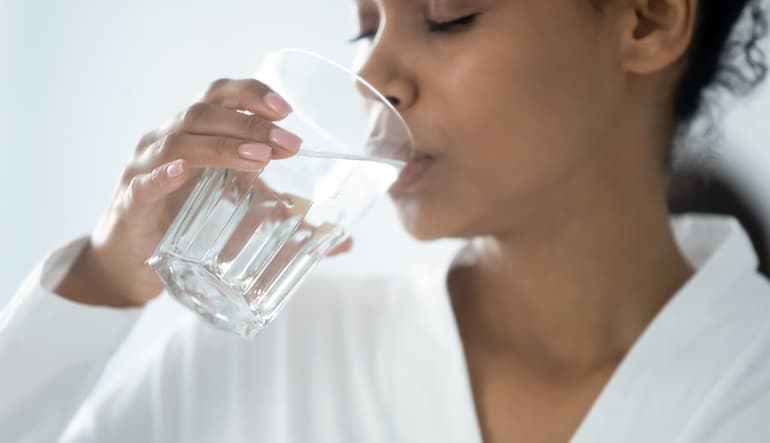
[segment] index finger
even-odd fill
[[[200,100],[233,110],[248,111],[264,119],[273,121],[283,119],[293,111],[289,103],[267,85],[254,79],[219,79],[211,84]]]

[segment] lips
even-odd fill
[[[419,160],[427,158],[433,158],[433,156],[425,152],[419,151],[414,151],[410,157],[410,161],[415,160]]]
[[[428,154],[415,152],[412,159],[408,161],[400,173],[397,179],[390,188],[389,191],[392,195],[402,193],[412,188],[417,185],[427,172],[435,161],[434,157]]]

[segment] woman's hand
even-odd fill
[[[162,283],[145,261],[151,255],[197,181],[205,167],[222,167],[242,171],[257,171],[273,159],[285,159],[295,154],[302,140],[273,124],[288,115],[292,110],[287,103],[265,85],[253,79],[237,80],[222,80],[214,81],[197,102],[162,127],[142,137],[123,172],[112,202],[91,236],[90,241],[68,275],[55,290],[61,296],[82,303],[113,306],[139,306],[157,296],[163,289]],[[352,243],[348,240],[333,251],[331,255],[349,250]]]

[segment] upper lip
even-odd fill
[[[432,158],[433,156],[432,154],[422,151],[416,150],[411,153],[410,161],[411,160],[416,160],[426,158]]]

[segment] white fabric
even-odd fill
[[[165,443],[410,442],[470,443],[481,441],[462,348],[444,285],[446,269],[462,253],[407,276],[361,277],[312,275],[274,323],[251,343],[219,331],[193,317],[179,326],[140,370],[130,374],[106,396],[97,398],[88,395],[110,355],[118,348],[141,311],[88,307],[65,300],[48,291],[66,272],[83,244],[80,240],[53,254],[32,273],[0,316],[0,442],[161,442]],[[757,260],[744,231],[733,218],[689,215],[672,219],[678,242],[697,272],[660,312],[620,364],[573,438],[572,443],[665,442],[707,443],[770,442],[770,284],[755,271]]]

